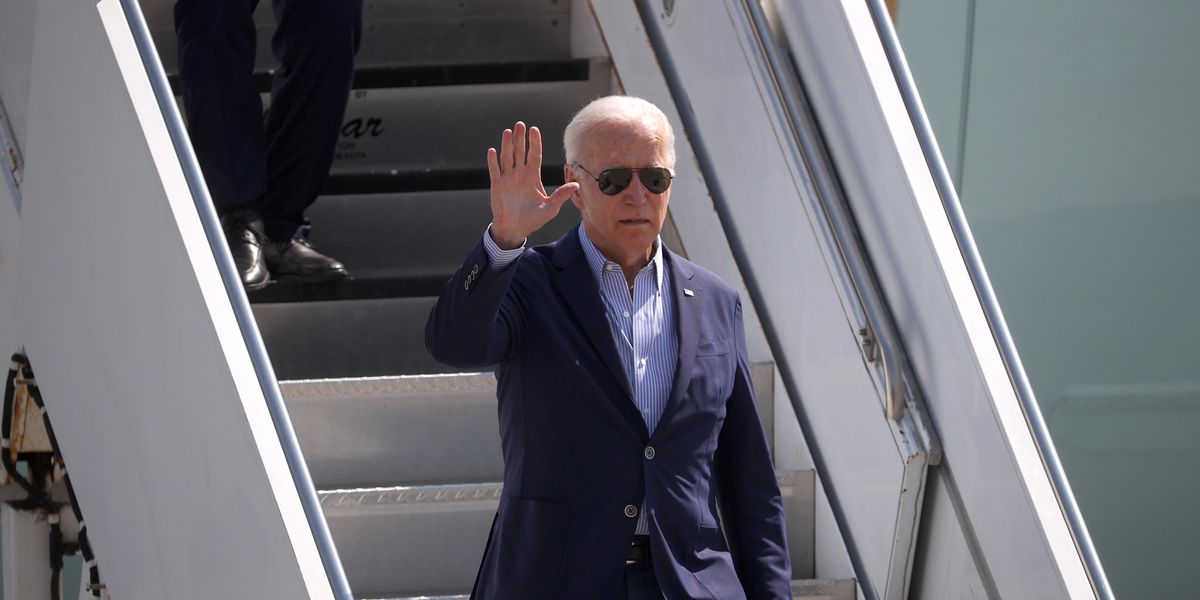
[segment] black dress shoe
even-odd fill
[[[263,256],[263,246],[266,239],[262,222],[256,213],[250,210],[235,210],[221,216],[221,224],[236,267],[242,283],[247,290],[256,290],[265,287],[269,282],[270,277]]]
[[[265,248],[265,260],[270,273],[278,280],[289,280],[315,283],[336,281],[346,278],[348,274],[347,269],[338,261],[317,252],[307,240],[302,238],[291,238],[284,241],[270,241]]]

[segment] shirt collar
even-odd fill
[[[587,259],[588,264],[597,282],[601,282],[603,273],[607,271],[621,273],[620,264],[604,256],[587,235],[585,226],[581,222],[578,228],[581,244]],[[664,270],[663,246],[660,235],[655,242],[655,250],[652,259],[642,270],[642,272],[652,268],[655,279],[656,289],[661,289]]]

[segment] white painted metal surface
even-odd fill
[[[5,4],[0,11],[0,103],[0,146],[0,153],[7,154],[13,146],[19,152],[25,138],[26,109],[28,105],[29,77],[33,43],[34,0],[17,0]],[[0,159],[0,229],[0,360],[5,360],[19,348],[15,330],[15,302],[19,239],[19,192],[16,179],[10,169],[14,159],[3,155]]]
[[[0,185],[0,359],[6,363],[9,356],[19,350],[20,342],[16,332],[16,312],[15,312],[20,234],[20,217],[15,200],[8,185]]]
[[[920,378],[946,452],[944,500],[930,505],[931,533],[941,531],[950,542],[958,531],[973,559],[979,578],[951,576],[935,581],[929,594],[979,594],[973,583],[983,583],[985,594],[1006,597],[1087,598],[1095,595],[983,311],[880,42],[879,35],[864,2],[825,0],[776,5],[851,201],[905,337],[914,368]],[[928,558],[938,554],[937,540],[929,540]]]
[[[3,16],[0,20],[0,94],[18,146],[23,146],[27,139],[26,128],[34,36],[33,24],[36,12],[37,0],[6,0],[2,6]]]
[[[115,598],[334,597],[249,355],[190,192],[119,1],[79,2],[48,0],[37,3],[32,72],[26,133],[35,143],[26,148],[16,306],[17,334],[38,366],[39,381],[85,515],[106,583]]]
[[[1,567],[3,571],[3,600],[43,599],[50,598],[50,571],[47,558],[49,554],[49,527],[44,520],[39,521],[33,512],[19,511],[4,503],[0,508],[0,534],[5,551]]]

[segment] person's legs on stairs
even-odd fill
[[[174,5],[181,87],[190,137],[215,207],[221,216],[227,240],[244,285],[252,289],[267,285],[268,275],[262,256],[263,226],[254,212],[267,187],[267,147],[263,124],[261,99],[253,80],[256,39],[253,15],[257,0],[180,0]]]
[[[320,255],[308,244],[295,244],[292,239],[305,237],[308,227],[303,212],[316,198],[328,175],[352,83],[354,60],[362,30],[362,0],[274,0],[278,29],[271,45],[281,65],[274,75],[271,106],[266,117],[268,184],[261,208],[267,235],[278,248],[268,254],[269,266],[276,275],[306,279],[335,279],[346,276],[346,268],[336,261]]]

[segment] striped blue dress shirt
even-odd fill
[[[631,290],[619,264],[605,257],[591,241],[582,223],[579,227],[580,240],[590,269],[598,285],[615,345],[618,351],[638,409],[649,431],[652,435],[661,417],[670,393],[678,360],[678,339],[671,292],[671,278],[667,272],[660,238],[656,243],[653,259],[637,273]],[[501,270],[520,257],[524,247],[503,251],[487,232],[484,236],[484,244],[492,269]],[[643,503],[635,533],[641,535],[649,534]]]

